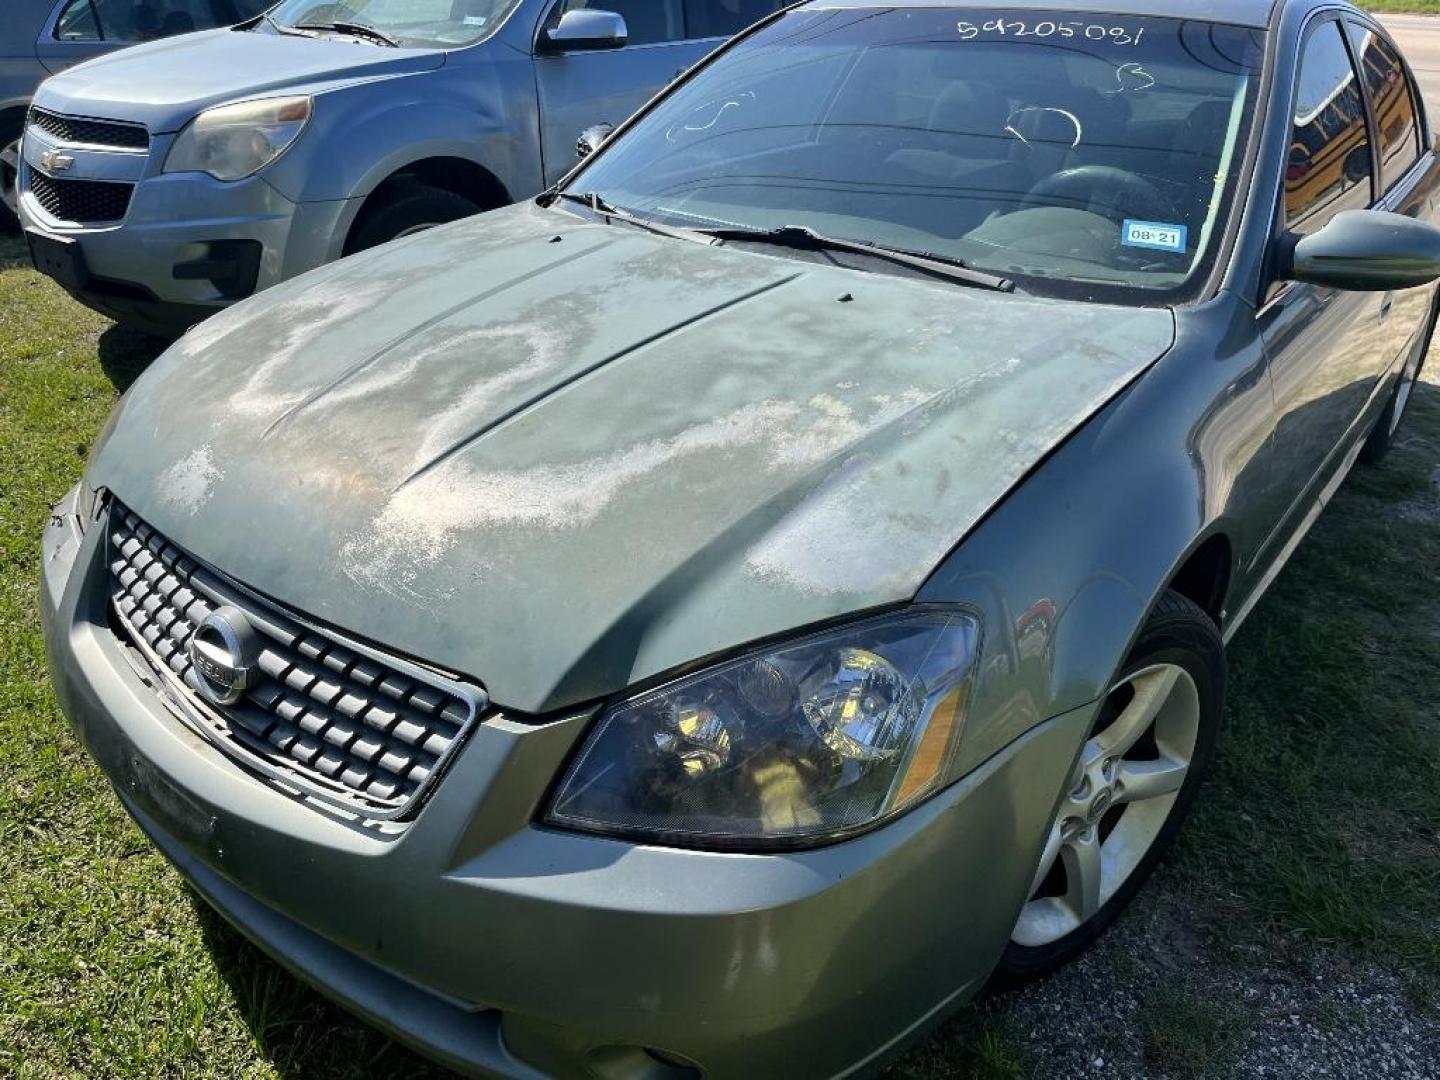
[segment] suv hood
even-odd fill
[[[445,53],[439,50],[392,49],[338,39],[313,38],[269,32],[222,29],[186,35],[135,46],[85,62],[47,80],[36,93],[35,104],[60,113],[144,123],[153,134],[178,130],[206,108],[233,101],[265,96],[287,90],[314,90],[316,84],[344,83],[356,79],[432,70],[444,65]]]
[[[572,218],[528,204],[469,220],[342,261],[204,322],[156,362],[124,399],[88,476],[189,552],[299,611],[482,682],[502,705],[537,713],[587,700],[724,649],[852,611],[909,599],[944,556],[1029,469],[1174,343],[1173,314],[1003,295],[694,244]]]

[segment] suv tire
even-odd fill
[[[14,118],[0,118],[0,233],[10,233],[18,231],[19,223],[16,211],[20,141],[23,134],[25,121],[22,115]]]
[[[462,195],[415,181],[400,185],[388,198],[373,209],[367,209],[352,229],[344,248],[344,255],[354,254],[393,240],[478,213],[483,208]]]

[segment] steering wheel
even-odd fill
[[[1030,189],[1023,201],[1024,206],[1058,205],[1090,211],[1117,222],[1130,218],[1141,218],[1158,221],[1174,221],[1176,212],[1173,204],[1154,183],[1132,172],[1110,166],[1091,164],[1062,170],[1042,180]]]

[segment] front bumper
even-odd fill
[[[81,532],[69,501],[59,506],[44,539],[43,610],[52,675],[63,709],[143,829],[220,912],[282,963],[391,1034],[458,1069],[484,1075],[694,1076],[645,1053],[647,1047],[693,1063],[707,1076],[832,1076],[865,1069],[980,986],[1004,946],[1036,863],[1040,839],[1088,719],[1088,709],[1042,724],[961,782],[886,828],[828,848],[777,855],[716,854],[637,845],[536,827],[537,806],[586,724],[584,715],[537,726],[497,717],[480,724],[413,824],[380,830],[329,817],[246,772],[174,718],[127,660],[108,625],[103,521]]]
[[[262,175],[227,184],[200,173],[161,173],[172,136],[155,136],[149,155],[105,154],[72,149],[31,126],[25,136],[19,182],[19,215],[25,229],[77,241],[88,277],[83,287],[68,289],[84,303],[108,315],[149,330],[173,334],[248,295],[337,258],[342,226],[352,208],[350,200],[294,203],[266,181]],[[42,206],[32,185],[48,150],[71,151],[77,162],[60,180],[135,181],[124,217],[120,222],[86,226],[56,218]],[[252,257],[244,249],[254,247],[257,266],[240,265],[238,278],[226,279],[224,263],[238,253],[242,264]],[[205,275],[207,267],[221,271],[217,280]]]

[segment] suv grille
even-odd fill
[[[28,172],[30,190],[46,212],[59,221],[80,224],[93,224],[115,222],[124,218],[128,208],[134,184],[102,181],[55,179],[32,168]]]
[[[419,669],[302,625],[195,562],[117,502],[109,514],[109,552],[113,608],[121,629],[155,672],[167,681],[202,735],[233,755],[324,800],[376,819],[401,817],[430,783],[471,726],[486,700],[483,691],[418,677]],[[203,697],[188,647],[194,631],[209,613],[226,603],[240,609],[260,636],[259,679],[236,704],[221,707]]]
[[[128,149],[149,150],[149,135],[147,129],[138,124],[95,120],[66,116],[33,107],[28,116],[30,124],[63,141],[79,144]]]

